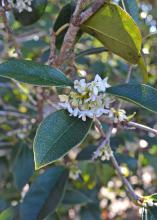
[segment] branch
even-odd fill
[[[81,13],[82,8],[84,1],[85,0],[78,0],[77,3],[76,7],[71,20],[69,24],[69,27],[65,35],[63,43],[61,48],[59,57],[56,60],[56,66],[61,66],[68,58],[69,60],[69,55],[72,50],[75,43],[76,36],[80,28],[80,25],[83,23],[93,14],[107,1],[103,0],[97,0],[90,8],[85,11]]]
[[[134,122],[131,122],[131,121],[127,123],[127,125],[135,128],[150,132],[154,134],[156,137],[157,135],[157,130],[144,125]]]
[[[140,205],[140,199],[141,199],[134,191],[130,183],[129,182],[122,173],[119,166],[117,161],[113,153],[110,155],[110,159],[119,177],[124,185],[125,188],[129,198],[137,205]],[[107,136],[106,137],[97,149],[97,150],[101,150],[104,146],[104,145],[108,144],[109,146],[108,146],[111,152],[112,152],[112,150],[110,146],[109,144],[111,135],[112,135],[112,130],[113,126],[110,126],[109,130],[106,135],[105,134],[102,136]],[[101,133],[104,133],[101,127],[102,126],[99,126],[99,130],[101,130]],[[97,125],[95,126],[98,126],[98,122]]]
[[[8,41],[11,41],[13,43],[15,50],[16,54],[17,52],[18,57],[21,57],[21,53],[19,48],[19,44],[18,46],[16,39],[13,34],[13,32],[10,26],[9,25],[8,19],[6,13],[5,7],[6,6],[0,8],[0,14],[2,18],[2,20],[4,24],[5,29],[8,35]]]

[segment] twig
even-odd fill
[[[8,35],[8,41],[11,41],[13,43],[15,50],[16,54],[17,52],[18,57],[21,57],[21,53],[15,37],[14,37],[11,27],[9,25],[8,19],[6,13],[5,8],[1,7],[0,10],[0,14],[2,18],[5,28],[6,31]]]
[[[131,122],[131,121],[127,123],[127,125],[141,130],[147,131],[153,133],[156,137],[157,135],[157,130],[149,127],[148,126],[133,122]]]
[[[112,164],[116,170],[117,173],[119,177],[123,183],[127,193],[129,197],[136,205],[141,205],[139,204],[140,202],[140,198],[134,191],[130,183],[129,182],[122,173],[119,166],[117,161],[113,153],[110,155],[110,159],[112,163]],[[97,149],[97,150],[101,150],[101,148],[105,145],[110,142],[110,138],[112,133],[113,126],[110,126],[109,130],[106,135],[106,137]],[[104,133],[101,127],[98,128],[101,130],[101,133]],[[111,152],[112,152],[112,150],[110,146],[110,145],[108,146]]]
[[[56,40],[56,36],[55,32],[52,31],[51,38],[50,50],[50,54],[47,62],[48,65],[52,65],[54,62],[56,55],[56,45],[55,44]]]

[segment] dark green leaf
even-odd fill
[[[18,81],[30,84],[44,86],[71,86],[73,85],[72,81],[65,76],[60,70],[49,66],[38,63],[32,62],[34,61],[18,60],[12,59],[4,63],[0,64],[0,76],[2,76],[8,78],[12,78]]]
[[[44,14],[47,3],[47,0],[33,0],[31,6],[32,10],[33,11],[29,12],[25,10],[19,13],[17,10],[14,10],[14,15],[15,19],[21,23],[21,24],[25,26],[25,25],[29,25],[34,23],[35,22],[40,19],[40,17]]]
[[[120,85],[108,88],[106,92],[110,94],[118,97],[123,99],[134,103],[146,109],[157,113],[157,90],[154,88],[148,85],[142,84],[124,84]]]
[[[69,116],[69,113],[66,112],[61,110],[51,114],[41,123],[37,131],[36,136],[34,142],[35,168],[38,169],[58,159],[68,153],[68,151],[72,149],[74,147],[82,142],[86,136],[92,124],[92,120],[88,118],[86,122],[84,122],[80,119],[73,117]]]
[[[103,47],[99,47],[95,48],[91,48],[84,51],[81,51],[78,55],[77,53],[76,58],[82,57],[83,56],[97,54],[102,53],[108,51],[108,50]]]
[[[86,206],[81,209],[80,214],[81,220],[102,220],[101,215],[100,208],[99,210],[99,205],[91,204],[87,206]]]
[[[92,157],[95,150],[96,152],[97,147],[93,145],[89,145],[86,147],[78,154],[77,159],[78,160],[92,160]]]
[[[122,8],[115,4],[109,3],[105,3],[101,8],[82,25],[82,29],[88,33],[94,36],[104,44],[105,48],[106,48],[111,51],[120,56],[129,62],[135,64],[139,63],[141,46],[142,44],[142,39],[140,31],[138,27],[133,20],[129,14],[122,9]]]
[[[25,145],[24,145],[20,147],[15,159],[13,163],[13,166],[12,171],[14,176],[15,184],[19,190],[22,190],[23,186],[29,181],[29,178],[33,175],[34,169],[34,165],[33,154],[31,150]]]
[[[68,170],[63,167],[59,166],[57,167],[53,167],[47,170],[37,178],[33,184],[31,185],[30,189],[26,195],[20,208],[20,216],[22,220],[40,220],[42,219],[51,213],[53,213],[61,201],[63,197],[66,185],[68,178]]]
[[[68,205],[84,204],[90,203],[93,202],[91,198],[82,192],[78,190],[72,189],[68,189],[65,193],[62,203]]]

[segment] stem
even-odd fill
[[[15,50],[16,54],[17,52],[18,57],[21,57],[21,52],[19,48],[19,44],[18,46],[16,39],[13,34],[13,32],[10,26],[9,25],[8,19],[6,13],[5,8],[1,7],[0,14],[2,18],[3,24],[4,22],[5,29],[7,33],[8,37],[8,41],[11,41],[13,43]]]
[[[152,133],[156,136],[157,136],[157,130],[144,125],[138,123],[132,122],[128,122],[127,125],[130,126],[134,127],[138,129],[144,130]]]
[[[139,205],[138,201],[139,202],[140,202],[140,198],[134,191],[130,183],[129,182],[122,173],[119,166],[117,161],[114,155],[115,154],[111,154],[110,159],[119,177],[124,185],[125,188],[129,198],[137,205]],[[110,142],[110,138],[112,134],[112,132],[113,126],[110,126],[109,130],[106,135],[105,134],[102,136],[107,136],[106,137],[97,149],[97,150],[101,150],[101,148],[105,147],[103,146]],[[101,130],[101,133],[104,133],[101,127],[102,126],[99,126],[99,130]],[[112,152],[112,150],[109,144],[110,151]],[[98,127],[98,122],[97,125]]]

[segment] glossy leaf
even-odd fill
[[[38,176],[34,183],[31,185],[30,189],[26,195],[20,208],[20,216],[22,220],[34,220],[38,219],[39,220],[44,219],[48,214],[53,213],[61,201],[63,197],[68,178],[68,171],[66,168],[59,166],[56,167],[53,167],[47,170],[42,174]]]
[[[93,202],[91,198],[89,198],[86,194],[81,191],[73,189],[67,189],[67,191],[65,193],[62,203],[66,205],[72,205],[81,204],[85,204]]]
[[[154,88],[148,85],[142,84],[122,84],[120,85],[108,88],[106,92],[109,94],[113,95],[128,101],[131,102],[132,102],[146,109],[154,112],[157,113],[157,89]]]
[[[6,77],[7,78],[11,78],[21,82],[35,85],[46,86],[70,86],[73,84],[71,80],[66,77],[60,70],[49,66],[38,63],[32,62],[34,61],[18,60],[12,59],[4,63],[0,64],[0,76]]]
[[[129,62],[133,64],[140,64],[141,54],[142,39],[140,31],[138,27],[135,23],[134,21],[129,14],[120,7],[118,5],[111,3],[105,3],[101,8],[82,25],[82,30],[90,34],[98,39],[105,47],[105,48],[114,53],[120,56]],[[146,74],[144,71],[143,75]]]
[[[35,167],[38,169],[58,159],[68,153],[68,151],[72,149],[74,147],[82,142],[86,136],[90,128],[92,123],[92,119],[88,119],[86,120],[88,121],[84,122],[80,119],[73,117],[69,116],[69,113],[66,112],[61,110],[51,114],[45,119],[43,121],[38,128],[34,142]]]
[[[16,20],[20,22],[23,26],[30,25],[34,23],[39,20],[42,15],[44,14],[47,3],[47,0],[33,0],[31,4],[32,11],[30,12],[29,12],[25,10],[19,13],[17,10],[14,10],[14,16]]]
[[[27,182],[28,184],[29,178],[33,175],[34,169],[34,165],[33,154],[31,150],[25,145],[24,145],[20,147],[19,146],[19,150],[13,163],[13,167],[12,170],[14,178],[15,184],[19,190],[23,190],[22,189]]]

